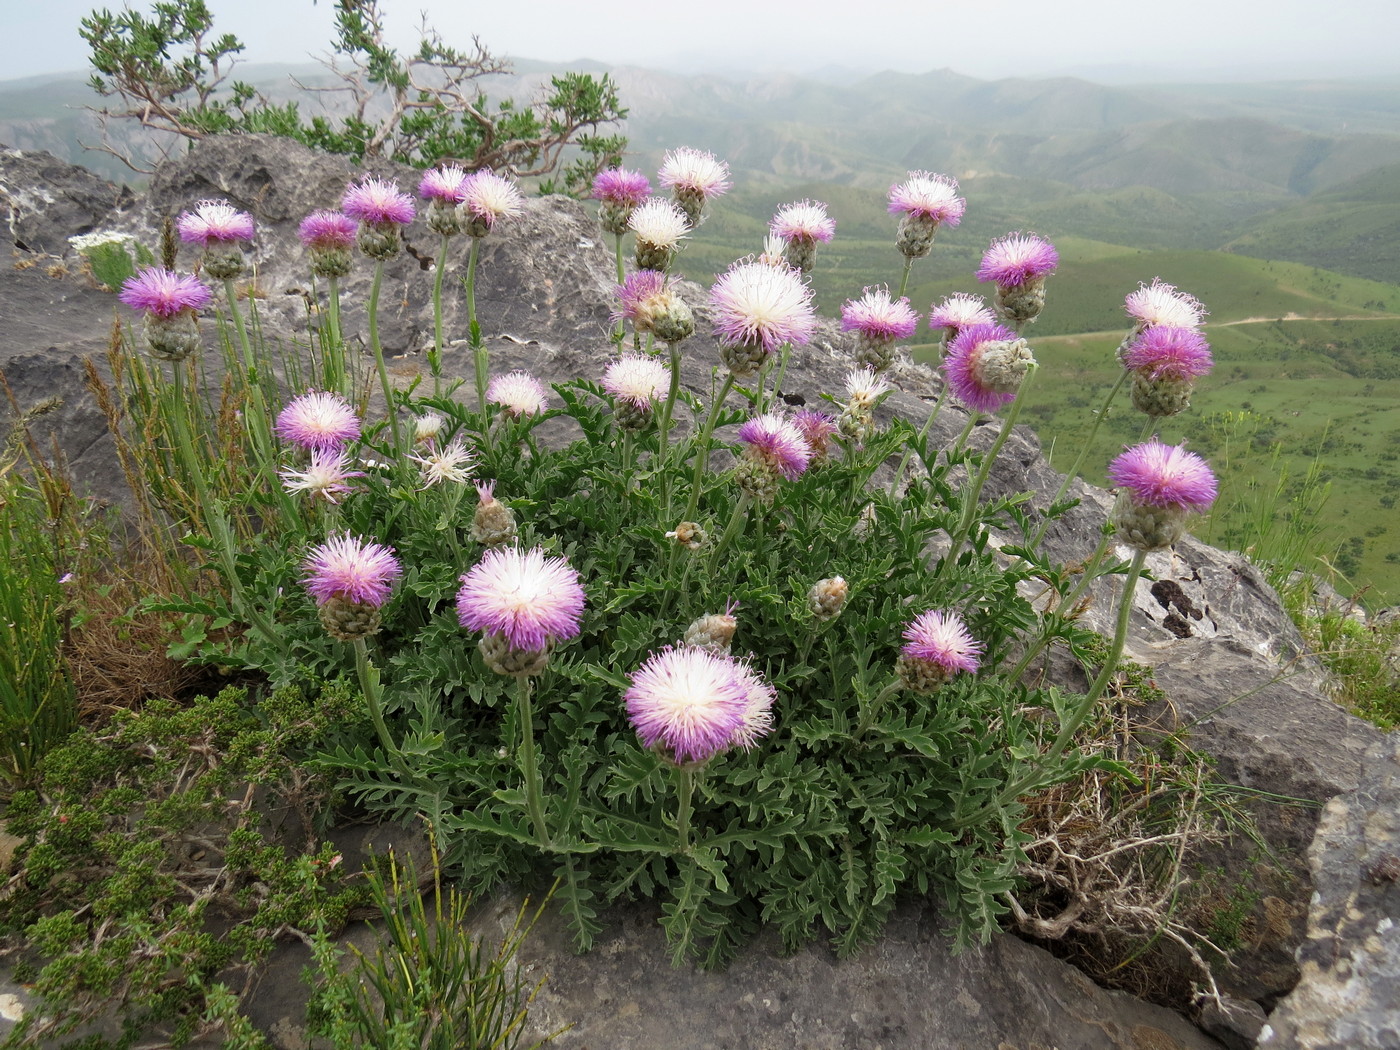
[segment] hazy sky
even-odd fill
[[[623,4],[564,0],[509,0],[483,4],[461,0],[382,0],[392,42],[409,48],[422,11],[450,43],[465,44],[475,32],[497,54],[563,61],[582,58],[688,71],[707,66],[796,72],[827,65],[920,72],[947,67],[976,77],[1040,76],[1067,72],[1109,81],[1156,80],[1276,79],[1317,76],[1400,76],[1400,2],[1391,0],[1179,0],[1169,3],[1135,3],[1127,0],[747,0]],[[0,0],[0,80],[86,68],[86,48],[77,34],[79,19],[98,5],[88,0]],[[248,61],[303,61],[324,51],[333,27],[334,0],[208,0],[218,30],[241,38]],[[149,0],[130,5],[149,12]]]

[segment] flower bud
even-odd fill
[[[707,539],[707,533],[695,522],[681,522],[676,529],[665,534],[666,538],[675,540],[678,545],[690,550],[696,550],[703,546]]]
[[[520,677],[539,675],[546,669],[552,648],[548,646],[542,649],[523,649],[514,647],[504,635],[487,633],[478,642],[478,648],[488,668],[496,674]]]
[[[824,622],[832,620],[839,616],[847,600],[849,588],[847,582],[840,576],[820,580],[811,587],[808,593],[808,606],[814,617]]]
[[[489,548],[496,548],[506,546],[514,542],[518,534],[514,512],[494,497],[493,492],[494,482],[477,484],[479,503],[474,514],[470,534],[472,539]]]
[[[334,596],[318,606],[318,614],[323,627],[331,637],[339,641],[349,642],[372,635],[380,629],[381,617],[378,606],[370,602],[355,601],[339,596]]]
[[[728,653],[737,628],[737,621],[731,610],[737,606],[731,606],[725,613],[702,616],[689,625],[683,637],[683,644],[702,648],[719,655]]]

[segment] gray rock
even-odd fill
[[[129,190],[100,178],[83,168],[69,164],[43,151],[22,151],[0,146],[0,217],[6,222],[7,234],[12,247],[21,253],[62,256],[69,251],[68,238],[97,230],[112,211],[134,200]]]

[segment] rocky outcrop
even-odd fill
[[[553,933],[528,948],[537,967],[554,975],[541,1002],[549,1019],[576,1023],[561,1046],[1191,1047],[1190,1041],[1125,997],[1100,992],[1048,953],[1005,937],[985,951],[950,960],[937,920],[925,907],[911,906],[878,945],[853,963],[836,963],[821,948],[780,960],[773,946],[760,943],[723,976],[669,970],[657,932],[645,911],[618,913],[602,948],[578,961]],[[1170,700],[1158,717],[1165,729],[1183,731],[1228,782],[1253,790],[1263,841],[1224,849],[1213,863],[1259,890],[1226,989],[1246,1019],[1226,1028],[1238,1046],[1250,1016],[1270,1008],[1294,985],[1305,928],[1323,929],[1332,920],[1307,911],[1315,887],[1333,878],[1332,866],[1303,861],[1322,805],[1338,797],[1362,799],[1362,784],[1395,784],[1395,751],[1375,728],[1339,710],[1277,598],[1244,558],[1188,540],[1149,558],[1152,581],[1138,588],[1127,655],[1147,666]],[[0,270],[0,364],[21,406],[60,391],[67,400],[48,432],[60,437],[79,477],[95,491],[113,497],[121,493],[102,422],[81,384],[80,359],[106,346],[116,299],[92,287],[66,245],[66,235],[100,225],[154,245],[161,220],[213,195],[253,212],[260,224],[252,288],[263,329],[293,358],[303,353],[311,287],[295,224],[314,208],[333,207],[355,173],[345,161],[262,135],[208,140],[159,172],[139,201],[94,188],[90,213],[65,211],[68,198],[13,190],[14,172],[57,172],[42,158],[0,154],[12,228],[69,265]],[[522,216],[485,240],[477,273],[477,308],[496,370],[527,367],[545,380],[600,375],[608,350],[610,292],[616,274],[591,208],[562,198],[530,199]],[[432,339],[431,272],[441,243],[420,221],[408,231],[407,250],[386,267],[381,326],[393,373],[408,384],[427,372],[423,349]],[[794,357],[783,392],[814,404],[851,367],[846,337],[828,322],[813,344]],[[1061,477],[1047,466],[1032,432],[1021,429],[1007,443],[992,474],[989,491],[1035,491],[1042,506]],[[1109,496],[1079,483],[1071,492],[1082,500],[1047,533],[1052,555],[1065,563],[1085,557],[1096,543],[1109,508]],[[1371,825],[1356,810],[1329,810],[1325,827],[1352,838],[1337,848],[1358,858],[1349,884],[1364,899],[1399,891],[1363,880]],[[926,414],[939,380],[927,368],[906,363],[894,375],[901,390],[882,407],[918,419]],[[707,336],[703,305],[697,335],[685,344],[682,382],[698,396],[709,397],[716,347]],[[459,292],[446,297],[447,369],[466,376],[471,364],[460,348],[466,305]],[[346,333],[360,333],[371,271],[363,265],[342,283]],[[1290,997],[1271,1026],[1276,1041],[1315,1001]],[[967,418],[947,406],[934,423],[934,440],[952,441]],[[1108,631],[1113,582],[1104,585],[1085,616]],[[1381,936],[1347,920],[1340,958]],[[1310,932],[1302,958],[1310,981],[1325,971]],[[1376,985],[1376,1010],[1395,1021],[1395,997]],[[449,272],[462,272],[466,247],[460,238],[449,249]],[[995,434],[995,420],[975,427],[972,440],[985,447]],[[408,169],[382,168],[410,189],[417,175]],[[1352,976],[1382,973],[1357,955]],[[82,184],[74,172],[41,177]],[[686,298],[703,304],[703,293],[691,285]]]

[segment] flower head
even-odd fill
[[[907,338],[913,334],[917,326],[917,315],[911,307],[907,297],[896,301],[892,300],[887,288],[865,288],[863,294],[859,299],[849,300],[842,306],[842,330],[855,331],[866,338],[885,341],[890,341]]]
[[[509,417],[518,418],[543,413],[547,406],[546,394],[539,381],[524,371],[517,370],[510,373],[493,378],[488,385],[486,393],[487,401],[502,405]]]
[[[965,293],[956,293],[947,297],[938,305],[931,307],[928,319],[929,328],[936,331],[942,328],[946,333],[947,338],[955,337],[962,328],[976,324],[993,324],[996,317],[981,297]]]
[[[1128,449],[1113,460],[1107,474],[1114,485],[1125,489],[1134,503],[1143,506],[1201,512],[1209,508],[1217,496],[1217,482],[1210,468],[1202,458],[1180,446],[1168,446],[1154,440]]]
[[[307,589],[320,606],[335,599],[379,607],[388,600],[394,583],[403,572],[391,547],[361,540],[345,533],[313,548],[302,564]]]
[[[462,187],[461,196],[461,208],[487,231],[491,230],[499,219],[517,216],[523,208],[524,199],[516,185],[510,180],[490,171],[483,170],[474,173],[468,177]]]
[[[618,167],[601,170],[595,177],[592,186],[592,195],[594,199],[635,208],[645,201],[651,192],[651,184],[645,174]]]
[[[526,552],[517,548],[489,549],[479,563],[461,578],[462,585],[457,594],[458,619],[463,627],[503,637],[508,644],[519,650],[544,650],[552,644],[578,636],[585,597],[577,572],[561,557],[547,557],[539,547]]]
[[[345,443],[357,439],[360,433],[360,420],[347,399],[336,393],[317,391],[295,397],[279,414],[273,428],[282,439],[311,450],[336,450]]]
[[[837,422],[828,414],[816,408],[803,408],[793,415],[791,422],[812,450],[812,462],[824,462],[830,453],[831,440],[837,432]]]
[[[654,302],[666,292],[668,283],[665,274],[657,270],[641,269],[628,274],[623,283],[614,287],[614,293],[619,299],[619,308],[611,313],[611,319],[615,321],[624,319],[635,323],[640,320],[645,324],[651,318]]]
[[[176,223],[181,239],[188,243],[196,243],[206,247],[211,241],[220,242],[252,241],[256,227],[252,215],[236,210],[229,202],[222,200],[206,200],[199,202],[193,213],[181,213]]]
[[[442,449],[430,448],[422,455],[410,455],[406,457],[419,465],[424,489],[442,482],[462,484],[470,480],[475,463],[475,457],[461,439],[455,439]]]
[[[463,200],[464,185],[470,176],[460,165],[452,164],[439,168],[431,169],[425,172],[419,184],[419,196],[429,200],[437,200],[453,204],[459,203]]]
[[[747,420],[740,428],[737,435],[739,441],[746,446],[745,453],[769,467],[772,471],[788,480],[794,480],[806,470],[812,457],[812,449],[794,424],[779,414],[770,413]]]
[[[728,181],[729,169],[724,162],[716,159],[711,153],[688,148],[681,148],[665,153],[659,175],[661,184],[679,191],[688,191],[706,200],[719,196],[729,189],[732,184]]]
[[[415,445],[433,445],[446,426],[446,418],[436,413],[426,413],[414,418],[414,435],[413,440]]]
[[[360,222],[375,225],[394,224],[402,226],[412,222],[415,215],[415,206],[412,197],[400,191],[397,182],[384,180],[371,175],[350,186],[343,195],[341,205],[343,212],[348,216]]]
[[[1002,286],[1016,287],[1046,276],[1058,266],[1059,258],[1056,249],[1047,241],[1037,235],[1013,233],[993,241],[985,254],[976,275],[979,281],[990,281]]]
[[[363,471],[349,470],[349,455],[337,448],[312,450],[309,463],[303,471],[288,467],[278,472],[283,481],[283,487],[289,492],[305,492],[313,498],[319,496],[332,503],[338,503],[338,497],[351,491],[349,478],[365,476]]]
[[[956,180],[948,176],[920,170],[908,172],[907,181],[890,187],[888,211],[895,214],[901,213],[914,217],[951,226],[958,226],[966,207],[965,199],[957,196],[958,184]]]
[[[651,197],[636,207],[628,220],[628,226],[639,241],[657,248],[674,250],[691,228],[685,215],[671,200],[660,197]]]
[[[1158,326],[1181,328],[1196,328],[1201,325],[1207,312],[1202,304],[1192,296],[1179,291],[1172,285],[1155,278],[1151,285],[1142,285],[1125,297],[1125,311],[1143,328]]]
[[[654,401],[664,398],[669,388],[670,371],[668,367],[656,358],[635,354],[627,354],[610,364],[606,369],[602,386],[618,400],[630,403],[639,408],[649,408]]]
[[[972,672],[977,670],[984,647],[974,639],[957,613],[930,610],[917,617],[902,633],[906,643],[901,650],[903,656],[913,659],[933,663],[950,673],[961,671]]]
[[[197,311],[208,305],[212,297],[209,289],[191,275],[184,275],[154,267],[146,267],[124,282],[118,299],[132,308],[162,318],[169,318],[186,311]]]
[[[825,204],[808,200],[782,205],[768,224],[770,233],[786,242],[796,242],[811,243],[819,241],[825,243],[833,240],[836,222],[827,215]]]
[[[349,249],[355,244],[356,224],[354,220],[341,212],[329,210],[318,210],[305,217],[300,224],[299,233],[301,240],[307,248],[315,250],[326,250]]]
[[[865,409],[873,408],[878,401],[892,389],[891,385],[870,367],[850,370],[845,376],[845,385],[850,403]]]
[[[1214,364],[1207,340],[1196,329],[1154,325],[1145,329],[1128,347],[1122,357],[1123,366],[1130,371],[1154,380],[1189,380],[1208,374]]]
[[[743,714],[732,735],[731,745],[747,751],[752,749],[760,739],[771,731],[773,722],[772,708],[776,698],[776,689],[744,661],[739,661],[735,667],[746,689],[746,698]]]
[[[707,299],[714,312],[714,334],[722,341],[731,345],[761,346],[765,354],[773,354],[785,341],[802,346],[809,341],[816,327],[812,290],[794,270],[771,267],[749,258],[736,264],[716,281]]]
[[[1018,342],[1015,334],[1005,327],[995,324],[974,324],[962,329],[948,345],[943,367],[951,392],[966,406],[977,411],[992,412],[1016,399],[1014,390],[998,389],[1003,384],[994,384],[985,372],[984,359],[991,348]]]
[[[676,763],[703,763],[734,745],[749,712],[753,687],[740,663],[727,655],[696,647],[667,647],[653,653],[631,676],[631,686],[623,693],[628,716],[644,746],[664,748]]]

